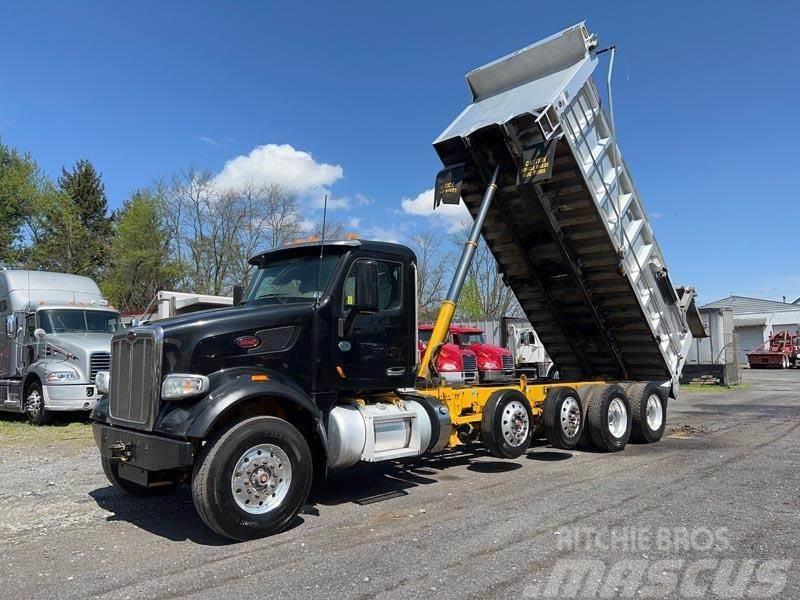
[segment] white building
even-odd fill
[[[734,333],[738,335],[739,341],[739,353],[738,357],[740,364],[747,364],[746,353],[758,347],[768,340],[769,336],[780,331],[788,331],[792,333],[800,333],[800,298],[793,303],[781,302],[733,295],[726,298],[704,305],[701,309],[732,308],[734,316]]]

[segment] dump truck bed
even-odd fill
[[[460,194],[474,218],[494,167],[500,165],[498,189],[481,232],[500,269],[564,379],[609,378],[631,380],[677,379],[694,335],[705,336],[691,288],[674,288],[637,190],[620,153],[591,75],[597,66],[596,40],[583,23],[467,74],[474,100],[433,144],[442,161],[454,173],[449,179],[460,182]]]

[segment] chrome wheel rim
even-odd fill
[[[646,412],[646,418],[648,426],[652,431],[657,431],[661,428],[663,421],[663,407],[660,398],[657,394],[653,394],[647,399]]]
[[[527,408],[519,401],[511,401],[504,409],[502,415],[501,430],[503,437],[508,444],[515,447],[522,445],[527,438],[530,427]]]
[[[33,418],[37,417],[43,409],[43,399],[37,388],[30,389],[30,392],[26,399],[25,411]]]
[[[566,437],[573,438],[577,436],[580,429],[581,421],[581,412],[579,403],[574,397],[568,396],[561,405],[560,420],[562,430]]]
[[[236,463],[231,478],[231,490],[236,504],[244,511],[250,514],[263,514],[272,510],[279,506],[287,496],[291,485],[292,473],[291,461],[285,451],[277,445],[267,443],[255,446],[243,453]]]
[[[616,438],[620,438],[624,435],[627,428],[627,410],[623,401],[619,398],[613,398],[609,405],[608,412],[608,425],[611,435]]]

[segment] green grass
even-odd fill
[[[91,425],[85,421],[60,419],[49,425],[39,427],[28,424],[22,417],[4,414],[0,418],[0,449],[10,449],[39,448],[54,445],[75,449],[81,449],[93,445]]]
[[[744,383],[729,386],[700,384],[689,384],[681,385],[680,389],[682,392],[699,393],[718,394],[745,390],[750,388],[750,384]]]

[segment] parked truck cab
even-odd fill
[[[441,345],[435,361],[435,368],[438,375],[446,382],[452,384],[474,384],[479,382],[478,361],[476,354],[471,350],[452,342],[448,342]],[[421,324],[418,329],[419,341],[418,345],[421,354],[425,352],[432,333],[433,326],[429,324]]]
[[[481,382],[491,382],[510,381],[514,379],[515,371],[512,353],[504,347],[487,343],[483,329],[457,324],[450,327],[450,338],[454,344],[461,348],[474,352],[477,358],[478,371]]]
[[[89,411],[93,409],[100,395],[95,384],[96,373],[109,369],[111,336],[120,329],[119,315],[102,296],[95,283],[87,277],[65,274],[34,271],[0,271],[0,309],[5,329],[0,344],[0,410],[24,413],[31,423],[39,425],[47,423],[55,412],[72,411]]]

